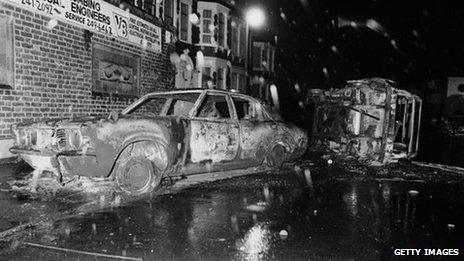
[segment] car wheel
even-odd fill
[[[116,173],[116,181],[120,189],[129,194],[134,195],[138,195],[148,193],[152,191],[160,185],[161,181],[161,175],[157,169],[149,159],[139,156],[131,157],[121,163]]]
[[[283,164],[285,159],[285,148],[281,145],[275,145],[272,149],[268,154],[266,158],[266,162],[268,166],[276,168],[278,168],[282,167]]]

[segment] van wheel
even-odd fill
[[[138,195],[148,193],[156,189],[160,185],[161,181],[161,176],[159,171],[154,165],[151,161],[144,157],[138,156],[133,157],[129,157],[128,159],[123,161],[118,165],[116,173],[116,181],[120,189],[129,194],[134,195]]]
[[[285,160],[285,148],[281,145],[275,145],[266,157],[266,164],[271,167],[276,168],[281,168]]]

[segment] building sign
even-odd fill
[[[70,22],[82,28],[99,33],[124,40],[142,47],[143,48],[157,52],[161,52],[161,28],[150,23],[115,6],[100,0],[6,0],[6,1],[29,9],[46,16],[63,21]]]
[[[111,95],[113,94],[127,96],[138,96],[138,90],[140,70],[140,57],[135,55],[130,55],[119,50],[98,44],[94,44],[93,48],[92,67],[92,78],[93,82],[92,87],[92,92],[98,94],[106,94]]]

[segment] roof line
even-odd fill
[[[260,102],[264,102],[261,99],[250,96],[249,95],[237,92],[233,92],[225,90],[215,89],[174,89],[176,90],[168,91],[154,92],[148,93],[142,96],[142,98],[145,97],[149,97],[155,95],[165,95],[180,94],[197,93],[201,93],[205,92],[210,93],[218,93],[230,95],[242,96],[247,98],[253,100]]]

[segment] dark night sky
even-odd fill
[[[237,4],[254,5],[262,5],[268,12],[267,28],[259,30],[278,35],[279,56],[285,76],[305,87],[328,87],[339,86],[344,80],[377,76],[396,80],[402,85],[422,83],[430,79],[451,76],[464,76],[464,46],[460,37],[464,32],[464,9],[459,2],[441,1],[436,0],[428,1],[410,0],[406,1],[368,0],[327,0],[236,0]]]
[[[459,1],[421,0],[325,0],[235,0],[236,4],[246,6],[257,5],[267,9],[268,20],[267,27],[254,31],[258,34],[263,32],[270,36],[277,35],[279,52],[277,58],[281,65],[278,69],[277,85],[282,105],[282,113],[285,118],[296,123],[304,124],[305,119],[298,115],[304,115],[305,108],[298,105],[304,100],[306,88],[330,88],[342,87],[346,80],[373,77],[389,78],[398,82],[401,89],[410,89],[421,88],[428,80],[453,76],[464,76],[464,45],[460,35],[464,35],[464,8]],[[298,92],[294,86],[297,82],[303,91]]]

